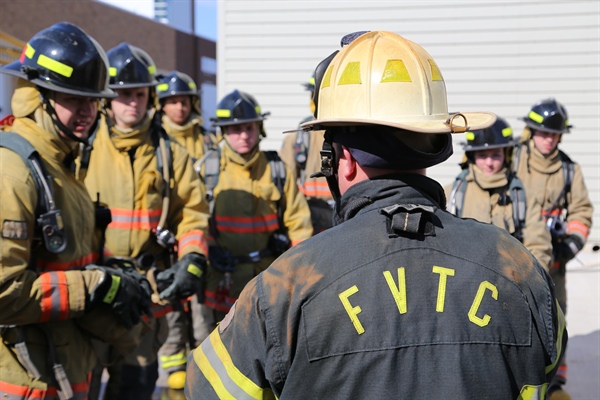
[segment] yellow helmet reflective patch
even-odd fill
[[[437,65],[432,59],[428,59],[429,65],[430,63],[432,77],[432,81],[443,81],[443,78],[441,73]]]
[[[465,133],[467,141],[471,141],[475,139],[475,136],[473,132],[469,131]]]
[[[24,50],[26,56],[30,59],[32,59],[35,53],[35,51],[33,47],[28,43],[27,44]]]
[[[356,84],[361,84],[360,69],[360,62],[349,62],[342,73],[340,78],[337,85]]]
[[[528,116],[530,119],[538,123],[542,123],[544,119],[545,118],[541,115],[531,110]]]
[[[167,83],[163,83],[158,85],[157,86],[157,91],[159,92],[163,92],[168,90],[169,86],[169,84]]]
[[[255,106],[255,112],[258,114],[262,113],[261,112],[261,107],[259,106]]]
[[[109,67],[109,75],[112,77],[116,77],[117,75],[117,68],[115,67]]]
[[[507,127],[503,129],[502,128],[502,133],[503,137],[507,137],[512,135],[513,132],[511,127]]]
[[[152,65],[150,65],[149,67],[148,65],[148,70],[150,74],[154,75],[156,72],[156,67]]]
[[[231,111],[227,109],[217,109],[216,112],[216,116],[220,118],[229,118],[231,115]]]
[[[398,59],[394,60],[387,60],[381,79],[380,83],[391,82],[412,82],[410,75],[403,61]]]
[[[73,72],[73,68],[61,62],[52,59],[42,54],[40,54],[37,61],[37,64],[51,71],[66,77],[70,78]]]
[[[309,84],[313,85],[314,87],[315,83],[315,78],[313,77],[312,76],[309,80]]]
[[[331,76],[333,68],[333,66],[331,65],[329,65],[324,76],[321,86],[321,88],[329,87],[330,85]]]
[[[195,90],[196,90],[196,84],[193,82],[189,82],[188,86],[189,86],[190,89]]]

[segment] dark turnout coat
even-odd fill
[[[555,372],[567,339],[563,315],[556,305],[549,276],[530,253],[507,232],[492,225],[457,218],[446,212],[443,189],[435,182],[421,175],[401,175],[362,182],[350,188],[343,196],[336,226],[298,245],[280,257],[265,271],[247,285],[233,309],[216,330],[189,356],[186,395],[191,399],[224,398],[337,399],[418,398],[489,399],[544,398],[547,386]]]

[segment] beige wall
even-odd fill
[[[417,2],[408,0],[388,1],[245,1],[219,0],[218,81],[218,98],[235,88],[253,93],[264,109],[272,113],[266,124],[268,137],[263,147],[275,149],[280,147],[282,131],[295,128],[298,122],[308,114],[308,95],[300,85],[309,78],[317,63],[339,47],[340,38],[346,33],[362,30],[391,30],[420,44],[434,57],[442,72],[447,86],[450,111],[469,111],[489,110],[506,118],[518,136],[525,124],[517,118],[526,115],[533,103],[553,95],[568,108],[571,123],[575,126],[572,135],[565,135],[561,147],[582,166],[595,210],[591,242],[600,243],[600,137],[598,133],[600,105],[600,22],[599,1],[427,1]],[[449,183],[458,171],[462,148],[456,145],[454,156],[447,162],[430,170],[428,174],[443,184]],[[461,136],[454,139],[457,144],[465,139]]]

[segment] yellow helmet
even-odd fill
[[[486,128],[495,122],[495,114],[481,112],[449,114],[445,84],[441,72],[432,57],[419,45],[391,32],[381,31],[370,31],[359,36],[338,52],[320,76],[317,68],[315,101],[317,106],[316,120],[303,123],[301,128],[319,130],[326,126],[343,126],[367,124],[383,125],[423,133],[455,133]]]

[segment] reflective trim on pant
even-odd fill
[[[42,399],[57,400],[59,399],[58,390],[53,387],[49,387],[46,389],[34,389],[27,386],[22,386],[0,381],[0,398],[3,399],[13,400],[32,399]],[[73,392],[73,400],[80,400],[87,399],[89,387],[87,382],[84,382],[71,385]]]
[[[174,355],[169,356],[161,355],[160,358],[161,368],[162,368],[170,372],[174,372],[179,370],[181,371],[185,370],[186,360],[186,352],[182,352]]]

